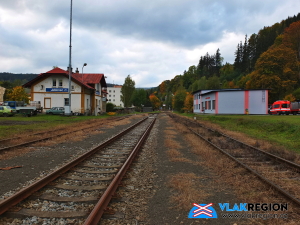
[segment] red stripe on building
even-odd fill
[[[247,110],[249,113],[249,91],[245,91],[244,94],[244,109],[245,115]]]
[[[266,114],[268,114],[268,90],[265,90],[265,94],[266,108]]]
[[[218,114],[218,92],[216,92],[215,95],[215,114]]]

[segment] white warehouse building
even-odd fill
[[[96,115],[100,112],[106,111],[106,89],[107,87],[104,74],[80,74],[78,70],[74,73],[72,71],[71,82],[71,111],[74,113],[78,112],[83,114]],[[69,102],[69,72],[57,67],[45,73],[41,74],[32,80],[23,85],[23,87],[30,88],[31,101],[40,101],[41,105],[44,109],[49,109],[53,107],[61,107],[68,106]]]
[[[194,113],[222,114],[268,114],[268,89],[255,89],[251,90],[239,89],[221,89],[219,90],[200,90],[193,92],[194,99],[194,103],[193,108]]]

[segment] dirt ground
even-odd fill
[[[25,125],[37,123],[45,123],[42,121],[0,121],[0,125],[5,125],[3,126],[11,125],[9,126],[18,125]]]
[[[215,159],[208,161],[208,155],[215,155],[211,148],[192,137],[180,124],[176,124],[168,115],[161,113],[158,117],[155,125],[150,135],[151,139],[143,149],[135,166],[129,174],[125,184],[131,187],[143,187],[134,189],[127,195],[131,202],[125,202],[126,222],[122,220],[104,220],[102,224],[137,224],[141,225],[196,224],[229,224],[233,225],[248,224],[296,224],[295,220],[271,219],[250,219],[222,218],[222,212],[217,203],[228,203],[232,206],[236,203],[247,202],[244,200],[255,199],[256,193],[263,192],[259,188],[252,192],[252,185],[256,185],[244,170],[234,175],[241,183],[226,182],[228,175],[222,174]],[[24,186],[26,182],[52,170],[75,155],[101,143],[108,138],[118,133],[125,128],[140,120],[143,116],[132,116],[124,121],[117,122],[112,125],[98,128],[102,133],[92,134],[86,133],[84,139],[76,142],[70,142],[66,141],[48,146],[38,146],[23,155],[0,161],[0,168],[11,167],[17,167],[9,170],[0,170],[0,196],[12,190],[16,190]],[[188,218],[189,213],[193,207],[193,203],[200,204],[207,204],[212,203],[219,218]],[[266,202],[283,201],[273,196],[273,192],[262,186],[262,188],[271,194],[259,202]],[[219,158],[223,166],[230,170],[235,169],[235,165],[229,166],[227,162]],[[247,192],[242,194],[240,186]],[[249,191],[243,185],[250,187]]]

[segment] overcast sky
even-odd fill
[[[107,83],[123,84],[126,77],[130,74],[138,87],[155,87],[165,80],[171,79],[175,76],[181,74],[191,66],[198,64],[199,58],[207,53],[214,54],[218,48],[225,62],[233,63],[235,50],[238,43],[244,40],[246,34],[250,35],[257,32],[265,26],[270,26],[287,18],[296,15],[300,12],[300,1],[292,0],[172,0],[153,0],[149,1],[133,0],[73,0],[72,51],[72,68],[78,68],[81,73],[83,64],[87,62],[87,66],[83,68],[83,73],[105,73]],[[25,73],[43,73],[51,70],[54,65],[66,70],[69,63],[70,17],[70,0],[0,0],[0,72]]]

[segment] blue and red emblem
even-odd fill
[[[193,203],[194,207],[190,210],[188,217],[189,218],[218,218],[216,211],[213,207],[212,208],[213,203],[205,204],[199,204]]]

